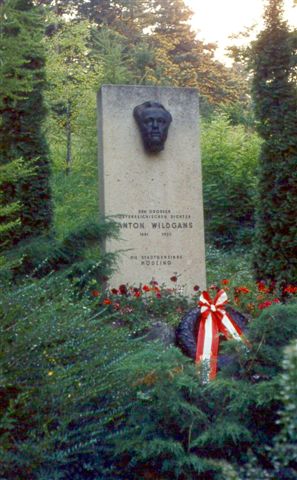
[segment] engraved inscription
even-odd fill
[[[127,239],[131,236],[139,239],[139,247],[141,254],[130,254],[129,259],[136,267],[166,267],[170,266],[171,268],[180,269],[184,266],[185,259],[180,251],[170,251],[169,246],[165,251],[167,254],[159,253],[164,251],[167,239],[171,241],[177,235],[187,235],[195,227],[190,213],[170,208],[161,207],[155,209],[140,208],[134,211],[122,213],[116,216],[116,219],[122,232],[123,237]],[[159,252],[155,242],[158,238],[161,246],[162,243],[163,247]],[[150,245],[150,238],[154,246],[152,251],[148,250]]]
[[[154,233],[160,231],[160,235],[164,237],[168,237],[172,235],[172,231],[176,231],[188,229],[193,229],[193,223],[191,220],[191,215],[183,212],[174,212],[170,209],[161,209],[140,209],[135,213],[128,214],[126,213],[120,214],[116,216],[117,221],[122,230],[139,230],[140,236],[149,236],[154,230]]]
[[[135,261],[141,265],[142,266],[174,266],[177,260],[181,260],[183,259],[183,255],[171,255],[166,255],[131,255],[130,258],[131,261]]]

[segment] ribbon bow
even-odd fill
[[[199,301],[199,305],[201,308],[201,315],[197,342],[196,359],[196,363],[200,363],[202,361],[209,361],[209,379],[211,380],[216,377],[217,367],[217,361],[219,346],[219,334],[221,333],[227,338],[233,338],[237,340],[243,340],[243,335],[240,328],[224,308],[227,302],[228,297],[224,290],[220,290],[213,301],[207,291],[202,292]]]

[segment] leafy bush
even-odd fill
[[[234,244],[246,244],[251,242],[253,232],[255,203],[256,175],[257,159],[259,154],[260,144],[259,137],[242,126],[231,126],[225,115],[218,115],[209,123],[204,124],[202,130],[202,156],[204,201],[206,232],[206,239],[217,246],[234,246]]]
[[[286,348],[284,358],[282,363],[283,369],[280,380],[280,389],[279,398],[282,402],[281,409],[278,413],[278,417],[276,421],[281,427],[280,432],[274,437],[272,447],[264,446],[267,456],[266,468],[260,465],[252,452],[249,452],[248,461],[244,466],[237,469],[229,464],[225,470],[226,480],[276,480],[294,480],[296,477],[297,439],[296,435],[297,419],[296,391],[297,385],[296,376],[297,344],[296,341]]]
[[[7,295],[2,304],[1,341],[1,430],[2,436],[0,478],[29,479],[79,478],[80,459],[85,458],[86,464],[89,453],[95,459],[98,440],[102,442],[106,433],[105,425],[113,421],[126,406],[125,401],[121,402],[123,406],[117,411],[119,400],[123,395],[115,390],[112,371],[130,349],[139,348],[137,341],[127,345],[128,332],[105,325],[112,316],[107,314],[105,306],[95,309],[90,296],[79,300],[73,295],[72,284],[61,274],[38,281],[34,281],[22,288],[12,289]],[[82,463],[81,470],[88,475],[88,467]]]
[[[98,281],[111,272],[112,268],[112,264],[115,259],[115,255],[109,254],[105,254],[100,251],[99,245],[107,236],[116,235],[117,229],[115,222],[111,221],[107,221],[95,224],[88,224],[80,227],[75,231],[72,232],[61,241],[49,236],[40,236],[29,242],[25,241],[12,251],[6,251],[7,269],[1,272],[1,278],[5,280],[10,276],[15,280],[24,277],[25,275],[40,278],[49,274],[68,267],[76,263],[73,267],[73,271],[69,273],[72,277],[85,277],[91,269],[93,275]],[[95,248],[97,260],[93,261],[95,256],[93,250],[93,259],[86,260],[86,258],[91,247]],[[85,278],[83,282],[82,286],[87,282]]]
[[[277,305],[267,308],[250,326],[251,352],[237,342],[224,342],[224,349],[234,360],[221,371],[215,382],[208,384],[201,382],[195,365],[174,347],[165,349],[161,344],[134,335],[134,323],[125,321],[128,314],[122,313],[103,300],[110,294],[104,291],[98,296],[92,290],[78,298],[66,271],[28,282],[21,287],[11,287],[2,298],[0,400],[1,406],[0,427],[2,436],[0,478],[35,480],[75,480],[88,479],[117,480],[146,478],[188,480],[195,479],[224,480],[227,469],[237,471],[249,461],[249,450],[256,460],[257,468],[273,468],[273,462],[267,458],[267,447],[273,447],[273,437],[279,438],[286,422],[277,423],[278,413],[282,404],[281,391],[283,384],[281,369],[283,347],[296,336],[297,306],[293,303],[287,306]],[[154,290],[155,299],[151,304],[136,296],[138,321],[141,314],[140,305],[143,301],[142,317],[144,330],[149,317],[165,316],[165,302],[159,308]],[[115,292],[113,300],[129,301]],[[178,307],[179,301],[168,297],[167,302]],[[185,307],[183,298],[179,296],[181,309]]]
[[[119,365],[134,352],[142,351],[144,344],[143,340],[135,337],[133,325],[128,323],[130,331],[122,323],[120,328],[118,321],[121,317],[121,311],[111,309],[108,303],[98,302],[98,297],[89,293],[78,298],[69,277],[69,270],[40,279],[28,281],[21,287],[11,287],[2,298],[0,402],[1,406],[0,427],[2,438],[0,449],[2,461],[0,478],[21,479],[68,479],[93,478],[100,474],[104,478],[115,478],[116,459],[113,463],[112,450],[114,446],[109,437],[116,428],[122,424],[135,400],[135,390],[130,388],[120,372]],[[165,306],[160,307],[154,299],[147,307],[153,317],[164,313]],[[143,319],[142,331],[148,325],[139,304],[138,316]],[[162,347],[156,345],[151,352],[157,356],[162,353]],[[181,303],[186,301],[180,296]]]
[[[285,471],[288,479],[293,479],[297,468],[297,405],[296,401],[297,395],[297,343],[296,341],[286,348],[283,363],[283,371],[281,379],[281,399],[283,404],[280,413],[279,423],[281,427],[280,433],[276,436],[272,452],[272,458],[274,469],[281,474]]]

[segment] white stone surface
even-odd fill
[[[196,89],[137,86],[107,86],[102,87],[98,95],[100,203],[100,213],[104,216],[112,217],[121,223],[121,240],[108,240],[105,245],[106,251],[121,251],[118,269],[110,281],[112,288],[124,283],[137,285],[147,283],[153,279],[170,287],[174,286],[169,277],[176,275],[180,286],[184,286],[185,293],[190,295],[194,285],[206,286],[202,189],[199,137],[199,103]],[[133,115],[133,107],[149,100],[160,102],[173,116],[164,150],[156,154],[149,154],[145,152],[137,125]]]

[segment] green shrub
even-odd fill
[[[257,135],[247,130],[242,126],[232,126],[225,115],[219,115],[210,122],[203,125],[202,132],[202,151],[203,181],[206,239],[217,246],[234,246],[234,244],[244,244],[251,243],[254,221],[256,178],[256,169],[260,146],[260,141]]]
[[[250,381],[271,380],[281,373],[282,369],[282,350],[297,336],[294,332],[297,322],[297,304],[293,303],[288,305],[276,304],[264,309],[260,315],[249,323],[248,330],[248,337],[252,347],[248,357],[247,363],[242,361],[242,352],[235,349],[237,342],[224,342],[224,349],[231,354],[232,350],[234,355],[232,364],[225,368],[225,375],[230,376],[236,376],[239,372],[243,379]]]
[[[281,427],[280,433],[276,436],[271,454],[274,468],[280,474],[285,472],[288,479],[293,479],[296,474],[297,464],[297,404],[296,400],[297,396],[297,343],[296,341],[286,348],[283,363],[283,372],[281,378],[281,393],[282,407],[279,413],[279,423]]]
[[[69,479],[94,478],[98,475],[102,478],[115,478],[116,463],[112,456],[113,443],[109,437],[116,428],[122,424],[135,400],[135,391],[128,386],[118,367],[132,352],[143,350],[143,340],[135,337],[135,322],[126,322],[130,330],[118,324],[123,316],[122,311],[114,310],[92,295],[93,290],[83,289],[79,298],[72,284],[76,281],[71,274],[82,266],[76,263],[65,271],[48,275],[39,280],[29,279],[21,286],[8,289],[2,296],[1,308],[0,402],[1,406],[0,425],[1,439],[0,450],[2,462],[0,469],[0,478],[35,480],[60,478]],[[165,304],[159,305],[154,299],[145,306],[152,317],[165,315]],[[146,313],[139,303],[137,314],[143,321],[139,331],[144,330],[148,324],[145,317]],[[157,356],[163,349],[156,345],[153,350]],[[178,305],[178,299],[172,298],[172,305]],[[114,295],[116,301],[120,301],[119,295]],[[180,303],[186,301],[180,296]]]
[[[267,457],[266,468],[260,465],[255,455],[249,451],[248,462],[242,467],[237,469],[229,464],[225,469],[225,476],[226,480],[276,480],[293,480],[296,478],[297,456],[297,408],[296,400],[297,392],[297,380],[296,376],[297,368],[297,344],[295,340],[285,351],[284,358],[282,363],[283,369],[280,379],[280,385],[279,398],[282,404],[275,423],[281,426],[280,432],[274,437],[272,447],[264,446]]]
[[[219,285],[223,279],[232,279],[233,285],[242,285],[254,283],[253,275],[251,265],[251,254],[246,249],[240,248],[229,250],[221,250],[209,244],[206,247],[206,255],[207,285],[211,285],[214,284]]]
[[[95,308],[90,296],[77,300],[73,292],[72,284],[62,274],[25,284],[24,288],[12,289],[2,303],[1,342],[1,388],[0,392],[1,412],[0,428],[2,436],[0,478],[27,479],[82,478],[83,472],[87,475],[88,467],[80,464],[80,459],[85,458],[86,464],[89,453],[95,460],[98,441],[103,442],[106,434],[107,425],[115,423],[127,407],[124,397],[126,392],[117,391],[113,370],[130,349],[139,349],[138,342],[133,342],[128,346],[128,332],[124,329],[116,329],[107,325],[109,315],[105,306]]]
[[[143,338],[135,337],[133,324],[120,324],[121,313],[88,292],[78,298],[66,273],[60,272],[41,279],[28,281],[21,287],[12,287],[2,299],[0,380],[1,477],[13,480],[78,480],[85,479],[120,480],[145,478],[189,480],[198,478],[202,480],[224,480],[228,469],[236,471],[248,462],[250,450],[260,468],[272,467],[272,460],[267,459],[267,447],[273,447],[273,437],[279,438],[286,422],[277,423],[283,385],[281,370],[283,346],[296,336],[297,308],[295,304],[270,307],[250,326],[251,352],[237,342],[224,342],[224,349],[233,359],[210,385],[201,382],[195,365],[174,347],[166,349],[157,342],[150,342]],[[143,298],[143,324],[147,324],[149,308]],[[151,303],[157,315],[164,315],[166,311]]]
[[[104,254],[100,249],[100,245],[107,236],[116,235],[117,229],[115,222],[111,221],[103,221],[100,223],[92,223],[81,226],[74,231],[70,233],[61,241],[49,236],[40,236],[31,241],[21,242],[15,250],[6,252],[7,265],[7,269],[1,272],[1,278],[5,281],[9,276],[16,280],[28,276],[40,278],[54,272],[68,268],[73,264],[73,271],[68,273],[72,278],[81,279],[76,283],[82,287],[85,285],[90,274],[99,281],[105,276],[110,274],[115,259],[115,255],[109,254]],[[87,258],[90,249],[92,249],[92,258]],[[79,266],[77,262],[81,262]]]

